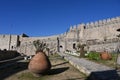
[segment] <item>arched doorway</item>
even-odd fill
[[[76,49],[76,43],[73,43],[73,49]]]
[[[60,52],[63,52],[63,46],[61,45],[58,47],[60,48]]]

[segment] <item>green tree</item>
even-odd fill
[[[85,52],[84,47],[87,45],[78,43],[77,46],[78,50],[80,50],[80,57],[85,57]]]

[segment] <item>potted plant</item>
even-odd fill
[[[39,76],[48,71],[49,69],[50,71],[51,65],[50,60],[49,59],[45,53],[44,51],[47,47],[47,44],[39,40],[35,40],[37,41],[33,41],[33,45],[35,46],[36,50],[36,52],[34,53],[36,53],[34,57],[33,57],[29,63],[28,68],[34,75],[38,77]]]

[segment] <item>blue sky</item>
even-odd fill
[[[46,36],[60,34],[66,32],[71,25],[75,25],[78,24],[83,23],[100,20],[115,17],[120,16],[120,0],[0,0],[0,34],[15,34],[19,35],[20,34],[25,33],[30,36]]]

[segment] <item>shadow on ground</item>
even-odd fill
[[[106,70],[108,71],[103,71],[93,72],[88,76],[86,80],[120,80],[120,76],[118,74],[116,70]]]
[[[65,62],[54,65],[51,66],[53,67],[57,66],[62,65],[70,62],[67,61]]]
[[[0,80],[4,80],[6,78],[19,72],[24,70],[28,69],[28,62],[16,62],[11,66],[7,67],[0,70]],[[61,73],[69,69],[69,67],[63,67],[59,68],[55,68],[50,70],[46,73],[42,74],[45,75],[53,75]],[[53,65],[56,66],[57,66],[68,63],[69,62],[64,62],[59,64]]]
[[[28,62],[17,62],[11,66],[9,66],[6,68],[1,69],[0,72],[0,80],[3,80],[8,77],[15,74],[15,73],[19,72],[28,68]]]
[[[61,67],[63,68],[58,68],[52,69],[48,71],[47,75],[53,75],[61,73],[69,69],[69,67]]]

